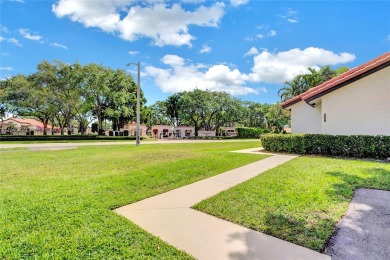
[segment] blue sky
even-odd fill
[[[306,68],[330,65],[334,68],[341,66],[355,67],[390,50],[390,1],[250,1],[246,0],[214,1],[191,0],[177,1],[150,0],[146,1],[120,0],[60,0],[52,1],[0,0],[1,7],[0,70],[0,80],[18,74],[35,73],[37,64],[43,60],[58,60],[68,63],[96,63],[115,68],[127,69],[136,78],[136,67],[125,67],[128,62],[141,62],[142,69],[141,86],[150,105],[159,100],[163,100],[172,93],[196,88],[227,91],[241,99],[264,103],[276,103],[279,99],[277,93],[284,81],[292,79],[296,75],[306,72]]]

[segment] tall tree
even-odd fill
[[[106,68],[101,65],[93,64],[89,64],[83,67],[83,98],[88,104],[91,110],[98,120],[98,131],[101,135],[103,131],[102,127],[102,123],[105,110],[107,107],[109,97],[108,96],[110,90],[108,86],[109,72]]]
[[[53,115],[52,120],[54,124],[54,118],[60,127],[62,136],[64,133],[64,128],[68,128],[68,134],[70,134],[71,124],[71,120],[75,114],[74,108],[81,102],[80,98],[82,77],[81,68],[80,64],[75,64],[71,65],[56,61],[52,63],[43,60],[38,66],[38,71],[36,74],[39,84],[46,85],[50,91],[54,94],[53,102],[57,111]]]
[[[8,106],[7,105],[7,95],[10,88],[11,80],[9,79],[3,79],[5,80],[0,80],[0,117],[1,123],[6,116],[6,115],[9,110]]]
[[[279,103],[270,106],[268,111],[266,114],[267,123],[271,131],[281,133],[284,127],[285,126],[290,124],[290,115],[289,111],[282,109],[282,108]]]
[[[196,90],[189,92],[182,92],[182,96],[181,98],[183,103],[182,110],[183,115],[187,122],[188,121],[195,129],[195,135],[198,136],[198,132],[200,129],[202,121],[203,116],[204,118],[204,113],[203,111],[207,105],[205,104],[206,100],[205,96],[207,95],[205,91],[200,90],[196,89]]]
[[[172,125],[177,126],[181,125],[183,119],[182,110],[182,101],[181,99],[182,93],[176,93],[166,98],[168,99],[164,102],[165,104],[166,110],[166,114],[169,118],[172,124]]]
[[[31,116],[37,118],[43,123],[44,129],[43,135],[47,135],[47,126],[55,113],[58,111],[54,101],[55,99],[55,93],[51,90],[50,85],[51,82],[42,82],[40,77],[36,74],[32,74],[27,77],[23,75],[18,75],[11,78],[10,87],[8,94],[8,102],[11,108],[11,112],[23,116]]]
[[[207,131],[218,130],[218,128],[227,124],[232,125],[239,120],[241,105],[240,101],[231,97],[227,92],[213,92],[196,89],[196,90],[189,92],[182,92],[181,95],[181,110],[185,120],[195,127],[195,134],[198,135],[198,130],[202,128]]]
[[[292,98],[293,97],[305,92],[309,89],[316,86],[321,84],[329,80],[338,75],[336,71],[331,69],[329,66],[325,66],[318,70],[312,68],[308,68],[309,72],[310,73],[298,75],[291,81],[286,81],[284,85],[278,92],[280,98],[282,102]]]
[[[266,113],[268,112],[270,105],[266,104],[262,104],[254,102],[247,101],[242,103],[242,111],[243,115],[240,119],[240,123],[245,126],[250,127],[268,128],[267,127]]]

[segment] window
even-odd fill
[[[324,113],[324,122],[326,122],[326,113]]]

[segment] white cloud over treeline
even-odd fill
[[[196,88],[220,91],[225,91],[234,95],[258,94],[260,92],[266,92],[265,87],[259,88],[248,87],[247,84],[252,83],[284,83],[285,81],[293,79],[296,75],[308,72],[307,67],[318,68],[325,65],[332,65],[348,63],[356,59],[354,54],[344,52],[339,54],[321,48],[311,47],[304,49],[292,49],[275,53],[264,50],[260,52],[257,48],[253,47],[243,56],[253,56],[253,65],[250,72],[244,73],[236,68],[232,68],[224,64],[208,65],[200,63],[194,63],[176,55],[166,55],[160,60],[163,64],[163,68],[154,66],[146,66],[145,71],[148,76],[153,78],[157,86],[165,93],[172,93],[181,91],[192,90]]]

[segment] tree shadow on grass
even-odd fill
[[[303,214],[299,216],[293,216],[282,213],[274,213],[276,212],[267,214],[265,222],[268,228],[264,231],[266,233],[279,238],[311,249],[320,252],[324,250],[324,243],[331,233],[333,225],[333,219],[325,217],[314,219],[316,223],[315,224],[311,223],[313,216],[308,217]]]
[[[374,167],[365,169],[363,177],[339,171],[335,171],[326,173],[328,175],[335,177],[337,177],[339,181],[333,185],[332,184],[332,189],[326,191],[326,193],[332,200],[343,201],[348,200],[349,202],[352,198],[356,189],[361,188],[368,188],[377,189],[390,190],[390,171],[382,168],[376,168]]]

